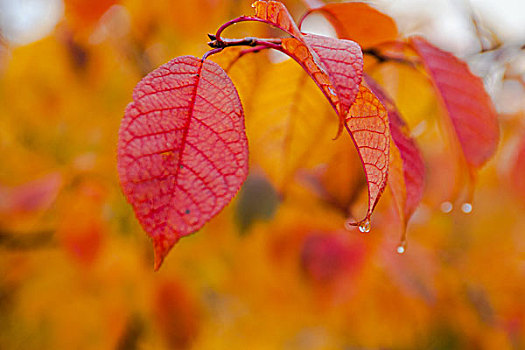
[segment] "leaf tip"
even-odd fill
[[[180,236],[176,235],[171,237],[153,237],[154,259],[154,271],[158,271],[162,264],[165,258],[170,251],[173,246],[178,242]]]
[[[345,224],[346,228],[350,231],[354,226],[358,227],[359,231],[362,233],[369,233],[371,229],[370,213],[363,220],[356,222],[351,220],[347,220]]]

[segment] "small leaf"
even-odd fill
[[[425,170],[423,160],[416,144],[410,135],[407,125],[400,115],[392,100],[386,95],[378,84],[367,76],[366,81],[372,92],[376,95],[387,110],[391,135],[398,152],[391,153],[389,177],[388,182],[391,187],[405,225],[421,200],[423,194]],[[395,169],[400,169],[399,176]]]
[[[346,2],[344,3],[330,3],[313,10],[322,12],[335,28],[339,38],[348,39],[355,41],[364,48],[372,47],[384,42],[395,40],[398,35],[397,27],[393,19],[364,3],[356,2]]]
[[[257,1],[252,4],[252,6],[255,10],[255,17],[263,20],[279,28],[293,36],[300,38],[302,34],[295,23],[292,17],[283,3],[276,1]]]
[[[466,64],[453,55],[434,46],[421,37],[411,37],[410,43],[421,58],[426,69],[441,99],[460,145],[467,164],[472,168],[479,168],[495,153],[499,139],[499,131],[496,112],[489,96],[484,88],[482,80],[471,72]]]
[[[387,112],[384,107],[375,95],[365,86],[361,84],[359,92],[347,116],[345,125],[356,146],[362,162],[367,180],[369,205],[367,213],[364,219],[351,225],[359,226],[368,222],[373,211],[386,185],[388,172],[390,148],[390,129],[389,129]]]
[[[147,75],[135,88],[132,103],[128,105],[119,132],[118,155],[118,170],[123,191],[133,208],[140,223],[153,240],[155,255],[155,269],[159,268],[164,258],[171,248],[180,238],[196,231],[224,208],[238,191],[248,172],[248,147],[245,132],[243,110],[236,90],[228,76],[216,63],[191,56],[182,56],[174,59]]]

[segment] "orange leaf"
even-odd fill
[[[434,46],[421,37],[411,37],[410,43],[421,58],[425,67],[444,106],[462,150],[467,164],[472,168],[479,168],[495,153],[499,139],[499,131],[496,112],[489,96],[484,88],[482,80],[471,72],[466,64],[453,55]]]
[[[409,134],[409,131],[405,122],[401,117],[396,107],[391,99],[384,93],[379,85],[368,76],[366,81],[371,90],[379,99],[388,112],[390,130],[393,142],[399,153],[399,157],[391,156],[390,163],[391,168],[389,172],[389,178],[388,182],[393,190],[393,194],[399,204],[399,208],[405,225],[421,200],[423,193],[425,168],[421,155],[417,146]],[[396,175],[396,167],[401,170],[400,179]],[[394,189],[400,186],[402,187],[402,194]]]
[[[515,194],[521,198],[525,199],[525,146],[525,137],[523,137],[516,151],[514,160],[514,164],[511,170],[510,175],[510,179],[512,184],[512,188]]]
[[[332,3],[313,10],[316,11],[321,11],[332,24],[335,28],[339,38],[348,39],[355,41],[364,48],[372,47],[384,42],[395,40],[398,35],[397,27],[393,19],[364,3],[354,2],[348,2],[346,3]]]
[[[345,125],[359,153],[364,169],[367,181],[369,202],[367,214],[364,219],[356,223],[350,223],[351,225],[360,226],[360,230],[364,232],[369,232],[369,223],[370,217],[386,185],[388,172],[390,148],[390,132],[387,112],[384,107],[375,95],[366,87],[361,85],[357,96],[354,103],[350,109]]]
[[[65,6],[66,18],[74,31],[85,35],[89,35],[103,14],[113,5],[118,2],[115,0],[95,0],[91,1],[79,0],[65,0]]]
[[[285,31],[291,35],[300,38],[302,35],[300,31],[294,21],[287,9],[283,3],[276,1],[257,1],[252,4],[255,10],[255,17],[263,20]]]
[[[169,348],[174,349],[188,349],[195,340],[199,331],[200,322],[198,306],[190,294],[179,281],[173,279],[171,280],[163,280],[159,282],[154,291],[152,308],[154,319],[160,333],[164,338]]]

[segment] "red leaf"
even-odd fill
[[[364,3],[354,2],[348,2],[344,3],[330,3],[314,10],[322,12],[335,28],[339,38],[348,39],[355,41],[364,48],[372,47],[384,42],[395,40],[398,34],[397,27],[393,19]]]
[[[495,152],[499,139],[499,131],[495,109],[490,98],[484,88],[482,80],[471,73],[467,65],[450,53],[444,51],[428,43],[423,37],[413,37],[409,41],[421,58],[426,69],[445,107],[464,155],[466,162],[473,168],[480,168]]]
[[[387,112],[376,96],[366,87],[361,85],[357,96],[348,114],[345,125],[357,149],[363,165],[367,181],[369,202],[367,214],[364,219],[356,223],[349,223],[352,225],[359,225],[361,230],[367,232],[369,229],[369,219],[386,185],[388,172],[390,148],[390,133]]]
[[[399,151],[402,164],[401,164],[405,197],[400,209],[403,211],[404,221],[407,222],[421,200],[423,194],[425,170],[423,160],[415,141],[411,137],[407,125],[401,117],[396,107],[391,99],[386,95],[378,84],[367,76],[366,81],[372,92],[376,95],[387,110],[389,119],[390,132],[395,145]],[[389,183],[392,181],[392,172],[390,172]]]
[[[284,38],[282,41],[282,45],[283,51],[299,63],[319,87],[330,103],[340,118],[344,118],[341,112],[340,100],[334,86],[326,69],[315,52],[305,43],[295,38]]]
[[[286,8],[282,3],[274,1],[258,1],[253,4],[255,8],[256,17],[276,26],[292,35],[293,38],[284,38],[281,45],[284,52],[296,60],[308,73],[320,88],[335,110],[340,119],[342,127],[346,115],[357,93],[362,76],[363,64],[362,52],[358,44],[352,41],[326,37],[310,34],[303,35],[298,29]]]
[[[353,103],[358,92],[362,78],[363,70],[363,57],[361,49],[359,45],[353,41],[333,38],[310,34],[305,34],[303,38],[305,42],[317,55],[320,61],[324,66],[332,82],[341,104],[341,114],[346,115],[350,107]]]
[[[347,232],[338,232],[323,233],[319,232],[309,234],[305,239],[301,251],[301,265],[306,275],[312,282],[324,285],[335,282],[345,275],[348,277],[355,277],[359,272],[365,259],[366,248],[361,240],[351,239]]]
[[[225,207],[237,192],[248,173],[248,147],[245,131],[242,106],[234,86],[226,74],[216,63],[191,56],[182,56],[174,59],[147,75],[135,88],[132,102],[126,109],[119,133],[118,154],[118,170],[124,194],[132,205],[140,223],[153,240],[155,255],[155,269],[159,268],[164,258],[179,238],[195,232]]]
[[[302,41],[295,38],[286,38],[282,40],[282,45],[283,51],[297,61],[316,83],[329,101],[339,117],[342,127],[344,123],[344,119],[357,94],[362,77],[363,66],[362,53],[358,45],[351,41],[308,34],[302,37]]]
[[[296,37],[300,39],[302,35],[287,9],[283,3],[276,1],[257,1],[252,4],[252,6],[255,10],[255,17],[263,20],[285,31],[291,35]]]

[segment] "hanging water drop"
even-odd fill
[[[463,203],[461,209],[463,213],[468,214],[472,212],[473,208],[471,203],[465,202],[467,203]]]
[[[440,209],[443,213],[450,213],[453,209],[453,204],[450,202],[448,201],[446,201],[442,203],[441,202]]]
[[[405,242],[404,242],[400,244],[399,244],[396,250],[398,254],[404,254],[406,251]]]
[[[328,87],[328,89],[331,94],[331,95],[336,96],[336,92],[335,91],[332,87]]]
[[[359,232],[366,233],[370,232],[371,227],[370,220],[368,219],[364,221],[359,225],[359,229],[361,231]]]

